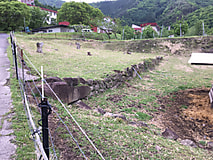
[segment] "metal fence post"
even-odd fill
[[[25,78],[24,74],[25,64],[23,56],[23,49],[21,49],[21,57],[22,69],[22,73],[23,85],[25,89]]]
[[[48,116],[51,112],[51,107],[48,102],[47,99],[48,98],[44,98],[40,101],[42,102],[39,104],[40,109],[41,107],[42,115],[42,127],[43,143],[43,147],[48,158],[49,160],[49,144],[48,129]]]
[[[16,45],[14,40],[13,37],[12,33],[10,33],[11,43],[12,52],[13,56],[14,64],[16,71],[16,75],[17,81],[19,79],[18,74],[18,67],[17,63],[16,50]]]

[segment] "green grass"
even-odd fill
[[[36,67],[36,68],[40,69],[41,64],[44,66],[44,73],[50,76],[57,76],[61,78],[68,77],[82,77],[86,79],[100,79],[107,74],[113,73],[113,70],[123,70],[128,67],[131,67],[132,64],[137,64],[147,58],[153,58],[158,55],[152,55],[146,54],[142,55],[138,53],[133,53],[132,55],[124,54],[121,52],[115,51],[113,52],[109,50],[104,50],[104,44],[100,42],[88,43],[90,42],[79,42],[82,46],[80,50],[76,49],[75,41],[59,40],[52,40],[40,39],[44,43],[43,50],[43,54],[36,52],[36,44],[39,40],[32,39],[23,37],[17,35],[17,39],[19,44],[25,51]],[[87,56],[87,52],[91,52],[92,56]],[[86,48],[89,44],[90,48]]]
[[[105,111],[126,116],[128,122],[136,122],[143,121],[148,124],[154,112],[159,110],[158,98],[183,89],[207,87],[211,87],[213,77],[212,72],[213,66],[192,66],[187,63],[189,57],[179,56],[167,56],[163,62],[154,70],[141,74],[142,80],[137,77],[133,79],[130,83],[132,87],[128,87],[124,84],[119,88],[115,90],[110,90],[84,101],[88,105],[92,107],[92,109],[103,108]],[[79,109],[75,105],[69,106],[69,110],[89,136],[106,159],[149,159],[158,160],[165,159],[208,159],[212,159],[213,153],[209,151],[198,148],[193,148],[181,145],[178,141],[165,139],[161,136],[161,132],[157,127],[150,124],[148,128],[144,127],[137,127],[120,120],[102,116],[93,110],[89,110]],[[131,55],[125,55],[121,52],[105,50],[104,44],[99,42],[95,43],[84,42],[81,50],[75,49],[74,41],[36,39],[36,40],[18,36],[18,41],[33,62],[39,69],[42,64],[44,66],[45,74],[49,76],[70,77],[82,77],[86,79],[90,78],[95,79],[101,79],[104,75],[112,73],[112,70],[122,70],[126,67],[136,64],[142,61],[146,58],[150,58],[160,54],[152,54],[134,53]],[[81,139],[79,143],[90,159],[100,159],[97,154],[88,143],[82,135],[80,135]],[[35,45],[37,41],[44,41],[44,54],[36,53]],[[68,114],[64,112],[61,106],[56,102],[51,99],[50,104],[57,107],[59,111],[64,118],[69,119]],[[74,146],[73,141],[67,136],[67,132],[59,135],[70,143],[68,145]],[[115,102],[109,100],[118,94],[121,98]],[[85,55],[89,50],[94,55],[90,57]],[[79,151],[73,147],[73,151],[80,155]],[[60,127],[57,131],[64,131]],[[175,101],[175,96],[171,98]],[[159,152],[156,148],[160,148]],[[186,106],[181,107],[186,108]]]

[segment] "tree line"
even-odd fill
[[[175,22],[169,26],[161,26],[160,34],[158,34],[149,26],[141,32],[137,32],[128,25],[124,25],[123,19],[117,18],[111,18],[104,15],[100,9],[92,7],[92,6],[86,3],[81,3],[72,1],[63,4],[61,8],[58,11],[57,20],[51,23],[56,24],[56,22],[67,21],[74,27],[77,32],[81,31],[82,28],[78,26],[94,27],[98,27],[106,33],[110,40],[112,34],[114,34],[114,37],[122,39],[139,39],[144,38],[163,37],[167,37],[171,35],[177,36],[186,35],[203,35],[203,25],[205,22],[205,27],[206,33],[210,33],[212,31],[211,27],[213,8],[212,6],[209,6],[205,9],[202,8],[190,14],[185,18],[181,17],[177,17]],[[19,31],[23,31],[27,26],[31,29],[47,26],[46,20],[49,19],[47,12],[42,10],[38,7],[30,7],[23,3],[19,2],[15,0],[11,1],[4,0],[0,0],[0,30],[7,31],[12,31],[10,30]],[[205,17],[209,17],[206,21],[198,20]],[[38,0],[36,0],[35,3],[39,4]],[[130,0],[125,3],[133,1]]]

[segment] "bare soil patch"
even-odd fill
[[[205,140],[209,141],[213,140],[213,109],[211,109],[210,101],[208,95],[210,88],[201,88],[196,89],[190,89],[177,92],[171,94],[165,97],[161,98],[157,101],[161,104],[161,112],[157,113],[155,117],[151,123],[162,129],[163,132],[167,128],[169,128],[175,132],[179,137],[181,139],[189,139],[197,142]]]

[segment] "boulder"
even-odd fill
[[[77,101],[76,105],[81,108],[89,110],[92,110],[92,108],[80,100],[81,101]]]
[[[79,83],[79,79],[77,78],[63,78],[66,83],[70,86],[77,86]]]
[[[59,82],[63,82],[62,81],[59,77],[50,77],[45,79],[47,83]]]
[[[168,128],[166,128],[164,132],[163,131],[162,136],[168,139],[178,140],[177,139],[179,138],[177,134],[170,129]]]
[[[181,144],[186,146],[190,146],[196,148],[197,147],[195,143],[191,140],[187,139],[183,140],[181,140]]]

